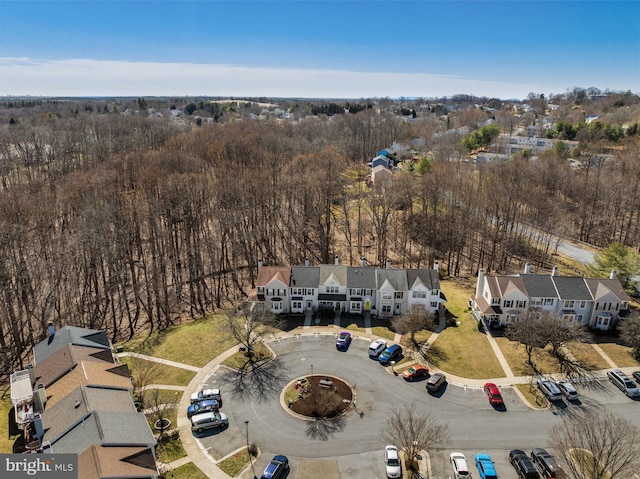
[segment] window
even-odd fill
[[[439,293],[440,292],[436,289],[435,289],[431,291],[431,295],[433,296],[437,296]]]
[[[500,305],[500,298],[492,298],[492,300],[491,304],[494,305]]]
[[[353,311],[360,311],[361,307],[361,302],[351,302],[350,307],[352,312]]]
[[[286,297],[286,290],[278,290],[278,295],[281,296]]]
[[[628,302],[622,302],[620,308],[621,310],[625,310],[629,309],[628,304]]]
[[[574,301],[572,300],[565,300],[564,303],[563,308],[568,309],[573,309],[574,307]]]
[[[509,308],[512,307],[513,303],[513,301],[511,300],[505,300],[504,302],[504,306],[505,308]]]
[[[596,307],[595,308],[596,310],[600,309],[600,307],[599,303],[596,303]]]
[[[272,302],[272,310],[275,311],[281,311],[283,308],[283,302],[281,301],[276,301]]]
[[[335,294],[339,293],[339,288],[336,286],[326,286],[326,292],[329,294]]]
[[[260,294],[264,294],[264,288],[263,286],[259,286],[258,288],[257,286],[257,292]]]
[[[302,302],[300,301],[293,301],[292,304],[292,308],[295,309],[302,309]]]
[[[274,296],[274,290],[272,289],[267,289],[266,291],[266,295],[269,296]]]
[[[550,305],[551,307],[554,303],[554,299],[552,298],[545,298],[544,300],[544,304],[545,306]]]
[[[580,303],[579,308],[581,309],[585,309],[586,307],[586,301],[580,301]]]
[[[362,293],[362,289],[358,288],[353,288],[351,289],[350,290],[350,295],[353,296],[360,296],[364,293]]]
[[[398,291],[396,292],[395,293],[395,299],[402,299],[403,297],[403,293],[402,291]]]
[[[438,302],[431,302],[430,305],[431,308],[438,308]]]
[[[576,322],[580,322],[580,324],[583,320],[583,315],[577,315],[575,319]]]
[[[516,303],[516,307],[522,309],[526,307],[526,301],[524,301],[518,300]]]
[[[383,292],[382,295],[382,299],[385,300],[391,300],[392,298],[392,294],[389,292]]]
[[[540,298],[536,298],[531,300],[531,305],[534,306],[541,306],[542,304],[542,300]]]
[[[382,308],[382,312],[385,313],[390,313],[391,311],[391,305],[383,305]]]
[[[418,290],[419,291],[413,291],[413,298],[418,299],[425,299],[426,297],[426,291],[422,291]]]

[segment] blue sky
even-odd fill
[[[640,92],[640,1],[473,1],[242,1],[22,1],[0,0],[0,95],[91,96],[211,95],[348,98],[375,97],[431,97],[463,93],[503,98],[525,98],[528,93],[561,93],[576,86]]]

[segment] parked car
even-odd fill
[[[439,390],[446,382],[446,376],[441,373],[436,373],[431,375],[427,381],[426,386],[427,390],[431,392],[435,392]]]
[[[640,371],[634,371],[632,374],[633,378],[636,382],[640,384]]]
[[[228,425],[228,417],[225,413],[215,412],[204,412],[206,413],[197,414],[191,417],[191,430],[199,434],[207,429],[227,427]]]
[[[349,345],[351,344],[352,338],[351,333],[347,331],[342,331],[339,335],[336,341],[336,348],[339,349],[344,349],[344,350],[348,349]]]
[[[574,386],[570,382],[566,381],[561,381],[557,383],[558,388],[561,390],[562,394],[566,399],[570,401],[574,401],[578,399],[578,395],[577,391]]]
[[[266,467],[260,479],[277,479],[281,478],[286,470],[289,469],[289,462],[287,457],[283,455],[275,455]]]
[[[215,399],[208,399],[190,405],[187,410],[187,417],[189,418],[194,415],[206,412],[218,411],[219,407],[218,401]]]
[[[608,371],[607,374],[611,382],[629,397],[636,397],[640,396],[640,391],[635,383],[622,371],[618,369],[613,369],[615,370]]]
[[[417,364],[412,366],[408,369],[403,372],[403,378],[406,380],[414,380],[419,379],[425,377],[429,374],[429,368],[425,365]]]
[[[401,468],[401,464],[398,449],[396,446],[390,445],[385,446],[385,454],[384,459],[387,477],[391,479],[397,479],[401,477],[402,473]]]
[[[454,475],[454,479],[467,479],[471,478],[471,475],[465,457],[462,453],[458,452],[454,452],[450,454],[450,461],[453,469]]]
[[[220,389],[205,389],[194,393],[191,395],[190,400],[191,404],[192,404],[208,399],[214,399],[218,401],[219,407],[222,407],[222,399]]]
[[[503,406],[504,402],[499,389],[494,383],[486,383],[483,389],[488,398],[490,405],[497,407]]]
[[[402,355],[402,346],[395,344],[390,346],[381,353],[379,357],[379,362],[386,365],[392,361],[398,360]]]
[[[481,479],[498,479],[494,464],[490,456],[486,454],[477,454],[475,458],[476,466],[479,472]]]
[[[565,477],[563,471],[558,465],[553,456],[546,450],[542,448],[534,448],[531,452],[531,457],[533,461],[538,468],[543,477],[549,479],[560,479]]]
[[[510,451],[509,459],[520,479],[541,479],[535,465],[526,453],[521,450],[515,449]]]
[[[540,390],[545,396],[548,400],[553,401],[562,401],[562,393],[556,383],[546,378],[542,377],[537,379],[537,385]]]
[[[368,348],[368,353],[370,357],[378,357],[380,353],[386,349],[387,348],[387,344],[386,340],[382,339],[377,339],[370,343],[370,344]]]

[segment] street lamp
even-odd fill
[[[252,457],[251,453],[249,449],[249,432],[248,427],[249,421],[245,419],[246,433],[246,437],[247,451],[249,455],[250,465],[251,463],[251,468],[253,473],[254,479],[256,479],[256,476],[253,462],[252,461]]]

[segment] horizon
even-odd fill
[[[523,100],[530,94],[558,95],[575,88],[640,92],[640,1],[342,1],[109,1],[28,1],[5,0],[0,3],[0,97],[89,98],[138,97],[247,97],[324,99],[401,98],[443,98],[460,94],[480,97]]]

